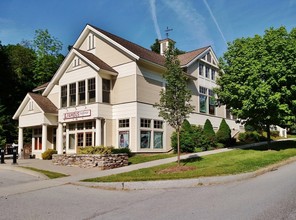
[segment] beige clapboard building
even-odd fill
[[[23,148],[23,135],[24,129],[32,129],[32,154],[41,159],[41,153],[50,148],[56,149],[58,154],[67,153],[76,153],[77,148],[88,146],[113,146],[117,148],[128,147],[133,152],[167,152],[171,150],[170,139],[173,130],[158,114],[158,110],[152,106],[159,101],[159,92],[166,86],[161,74],[165,71],[164,64],[164,57],[129,41],[91,25],[86,25],[79,37],[50,82],[35,89],[33,93],[28,93],[19,107],[13,118],[19,122],[19,135],[18,142],[20,154]],[[206,119],[210,119],[214,127],[218,128],[222,118],[226,118],[227,122],[234,133],[240,128],[227,112],[224,106],[217,107],[212,97],[218,70],[218,61],[211,47],[207,46],[184,54],[179,56],[182,68],[190,77],[188,85],[192,92],[192,104],[196,107],[189,119],[191,124],[203,125]],[[168,40],[161,40],[161,54],[168,44]]]

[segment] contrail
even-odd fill
[[[213,14],[213,13],[209,6],[207,2],[207,0],[203,0],[203,1],[207,8],[217,28],[220,33],[222,38],[226,45],[227,45],[227,42],[221,29],[214,15]]]
[[[156,13],[156,9],[155,0],[151,0],[149,1],[150,5],[150,9],[154,26],[157,36],[159,40],[162,39],[160,29],[159,27]]]

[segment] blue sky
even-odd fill
[[[180,0],[49,0],[0,0],[0,40],[3,45],[19,43],[23,40],[33,40],[36,29],[48,29],[51,34],[62,42],[64,47],[63,54],[67,54],[67,46],[74,43],[87,23],[91,24],[145,47],[149,48],[156,38],[166,38],[165,30],[168,27],[174,30],[169,33],[170,38],[176,41],[176,46],[182,50],[189,51],[206,46],[211,45],[219,58],[227,49],[226,42],[230,42],[237,38],[253,36],[257,34],[262,35],[266,28],[284,26],[289,30],[296,26],[296,0]]]

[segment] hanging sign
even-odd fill
[[[70,119],[84,117],[91,116],[91,110],[89,109],[87,110],[83,110],[79,111],[71,112],[64,113],[64,119]]]

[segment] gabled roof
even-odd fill
[[[143,59],[157,64],[163,66],[165,61],[165,58],[159,54],[145,48],[129,41],[120,37],[103,30],[92,25],[88,25],[90,26],[96,30],[103,34],[117,43],[121,45],[127,49],[128,50],[137,55],[141,58]]]
[[[45,83],[41,85],[38,86],[31,91],[35,92],[40,91],[45,89],[49,83],[48,81],[47,83]]]
[[[79,50],[81,49],[74,48],[74,50],[78,51],[78,52],[101,69],[115,73],[119,73],[103,61],[91,53],[85,51]]]
[[[36,103],[42,110],[45,113],[57,114],[58,113],[58,109],[57,108],[48,98],[38,94],[32,93],[28,93],[29,95]]]
[[[17,110],[13,117],[13,119],[18,119],[21,113],[24,109],[29,101],[32,100],[33,100],[43,113],[52,114],[58,114],[58,110],[57,108],[48,98],[38,94],[32,93],[28,93]]]
[[[101,69],[105,70],[106,71],[110,74],[116,76],[118,75],[118,72],[111,67],[100,59],[94,55],[88,52],[83,51],[75,48],[72,48],[55,74],[51,80],[43,93],[44,96],[47,96],[50,91],[62,76],[64,72],[65,72],[75,56],[79,57],[90,66],[96,70],[97,72]]]
[[[205,47],[191,51],[192,52],[188,52],[184,54],[178,55],[178,57],[180,61],[180,65],[182,66],[186,65],[185,66],[190,63],[190,62],[196,58],[208,49],[210,48],[210,46],[206,46],[208,47]]]

